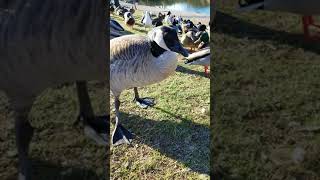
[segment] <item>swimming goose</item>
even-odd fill
[[[190,54],[186,59],[185,64],[192,65],[200,65],[204,66],[205,70],[205,74],[208,74],[207,70],[210,65],[210,48],[209,48]]]
[[[315,38],[317,39],[320,37],[313,37],[310,33],[310,27],[313,27],[320,30],[320,25],[317,24],[316,25],[312,16],[315,15],[320,15],[320,1],[318,0],[239,0],[239,10],[242,11],[247,11],[259,9],[264,10],[277,11],[288,12],[303,15],[302,22],[303,20],[303,28],[306,40],[307,39],[311,39]]]
[[[174,73],[177,66],[177,53],[181,54],[186,57],[188,53],[182,46],[180,43],[176,31],[172,28],[164,26],[152,29],[148,34],[148,36],[134,35],[126,35],[110,40],[110,87],[115,99],[116,124],[112,136],[112,141],[113,145],[116,145],[124,143],[130,143],[133,137],[131,133],[120,124],[120,113],[119,111],[120,103],[119,99],[121,92],[127,89],[133,88],[135,100],[137,104],[144,108],[154,105],[154,100],[151,98],[140,98],[138,92],[137,87],[141,87],[159,82],[165,79],[169,76]]]
[[[152,19],[150,13],[147,11],[146,11],[141,21],[141,23],[146,27],[144,28],[148,27],[148,28],[152,26]]]
[[[125,12],[124,14],[124,18],[125,24],[131,28],[132,30],[135,23],[135,20],[131,13],[129,12]]]

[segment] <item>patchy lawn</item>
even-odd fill
[[[42,93],[37,99],[30,114],[31,124],[36,129],[30,146],[30,154],[33,169],[34,179],[48,179],[53,180],[60,179],[77,180],[81,179],[86,180],[91,179],[93,180],[106,179],[106,151],[105,147],[97,146],[95,142],[85,136],[82,129],[73,127],[73,123],[78,115],[78,102],[75,85],[67,85],[57,88],[51,88]],[[15,141],[14,119],[12,117],[12,112],[8,104],[7,99],[3,93],[0,93],[0,125],[1,129],[0,134],[0,179],[6,180],[9,179],[17,179],[17,164],[18,162]],[[107,90],[103,83],[91,82],[89,85],[89,91],[92,101],[93,107],[97,115],[105,115],[107,100],[106,94]]]
[[[237,0],[222,3],[218,1],[217,23],[213,36],[215,56],[213,63],[211,101],[214,105],[212,111],[212,123],[211,130],[213,135],[211,139],[212,145],[212,173],[220,179],[255,179],[260,180],[279,179],[320,179],[320,123],[319,119],[320,115],[320,49],[319,42],[304,42],[300,16],[284,13],[268,12],[264,11],[248,13],[240,13],[235,10]]]

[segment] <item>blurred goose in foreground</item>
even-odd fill
[[[178,53],[184,56],[188,56],[188,52],[184,49],[180,43],[175,29],[165,26],[154,28],[147,36],[135,35],[126,35],[110,40],[110,88],[115,99],[115,105],[116,121],[115,128],[112,135],[112,145],[118,145],[124,143],[130,144],[134,136],[120,124],[120,102],[119,98],[121,93],[126,89],[134,88],[134,95],[136,103],[142,108],[146,108],[155,104],[153,98],[140,98],[138,92],[137,87],[141,87],[159,82],[165,79],[169,76],[174,73],[177,66],[177,53]]]
[[[306,40],[307,39],[313,39],[313,38],[310,32],[310,27],[312,27],[320,30],[320,25],[317,24],[316,25],[312,16],[315,15],[320,15],[320,1],[318,0],[239,0],[239,10],[242,11],[261,10],[266,10],[275,11],[288,12],[303,15],[303,27]]]
[[[185,64],[192,65],[200,65],[204,66],[205,70],[205,74],[208,74],[207,69],[208,71],[208,66],[210,66],[210,48],[209,48],[190,54],[186,59]]]

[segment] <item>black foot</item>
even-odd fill
[[[112,138],[112,142],[113,146],[119,145],[122,144],[130,144],[133,138],[133,134],[126,129],[120,124],[118,124],[115,128],[114,132],[113,130]]]
[[[80,116],[79,115],[77,122],[75,122],[75,124],[79,122],[80,121],[82,121],[84,125],[84,131],[85,135],[94,140],[97,144],[102,145],[107,145],[108,143],[109,127],[109,116],[97,116],[93,118],[84,119],[84,117]]]
[[[136,104],[140,107],[144,109],[149,108],[147,107],[151,107],[155,105],[155,101],[154,98],[151,98],[148,97],[144,98],[140,98],[136,99],[135,97],[134,101],[136,101]]]

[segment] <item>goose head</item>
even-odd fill
[[[150,40],[159,46],[158,51],[163,51],[161,52],[167,51],[171,51],[182,55],[185,57],[187,57],[189,55],[187,50],[184,48],[183,47],[179,40],[176,30],[173,28],[165,26],[161,26],[163,27],[155,28],[153,31],[149,32],[148,37],[149,35]]]

